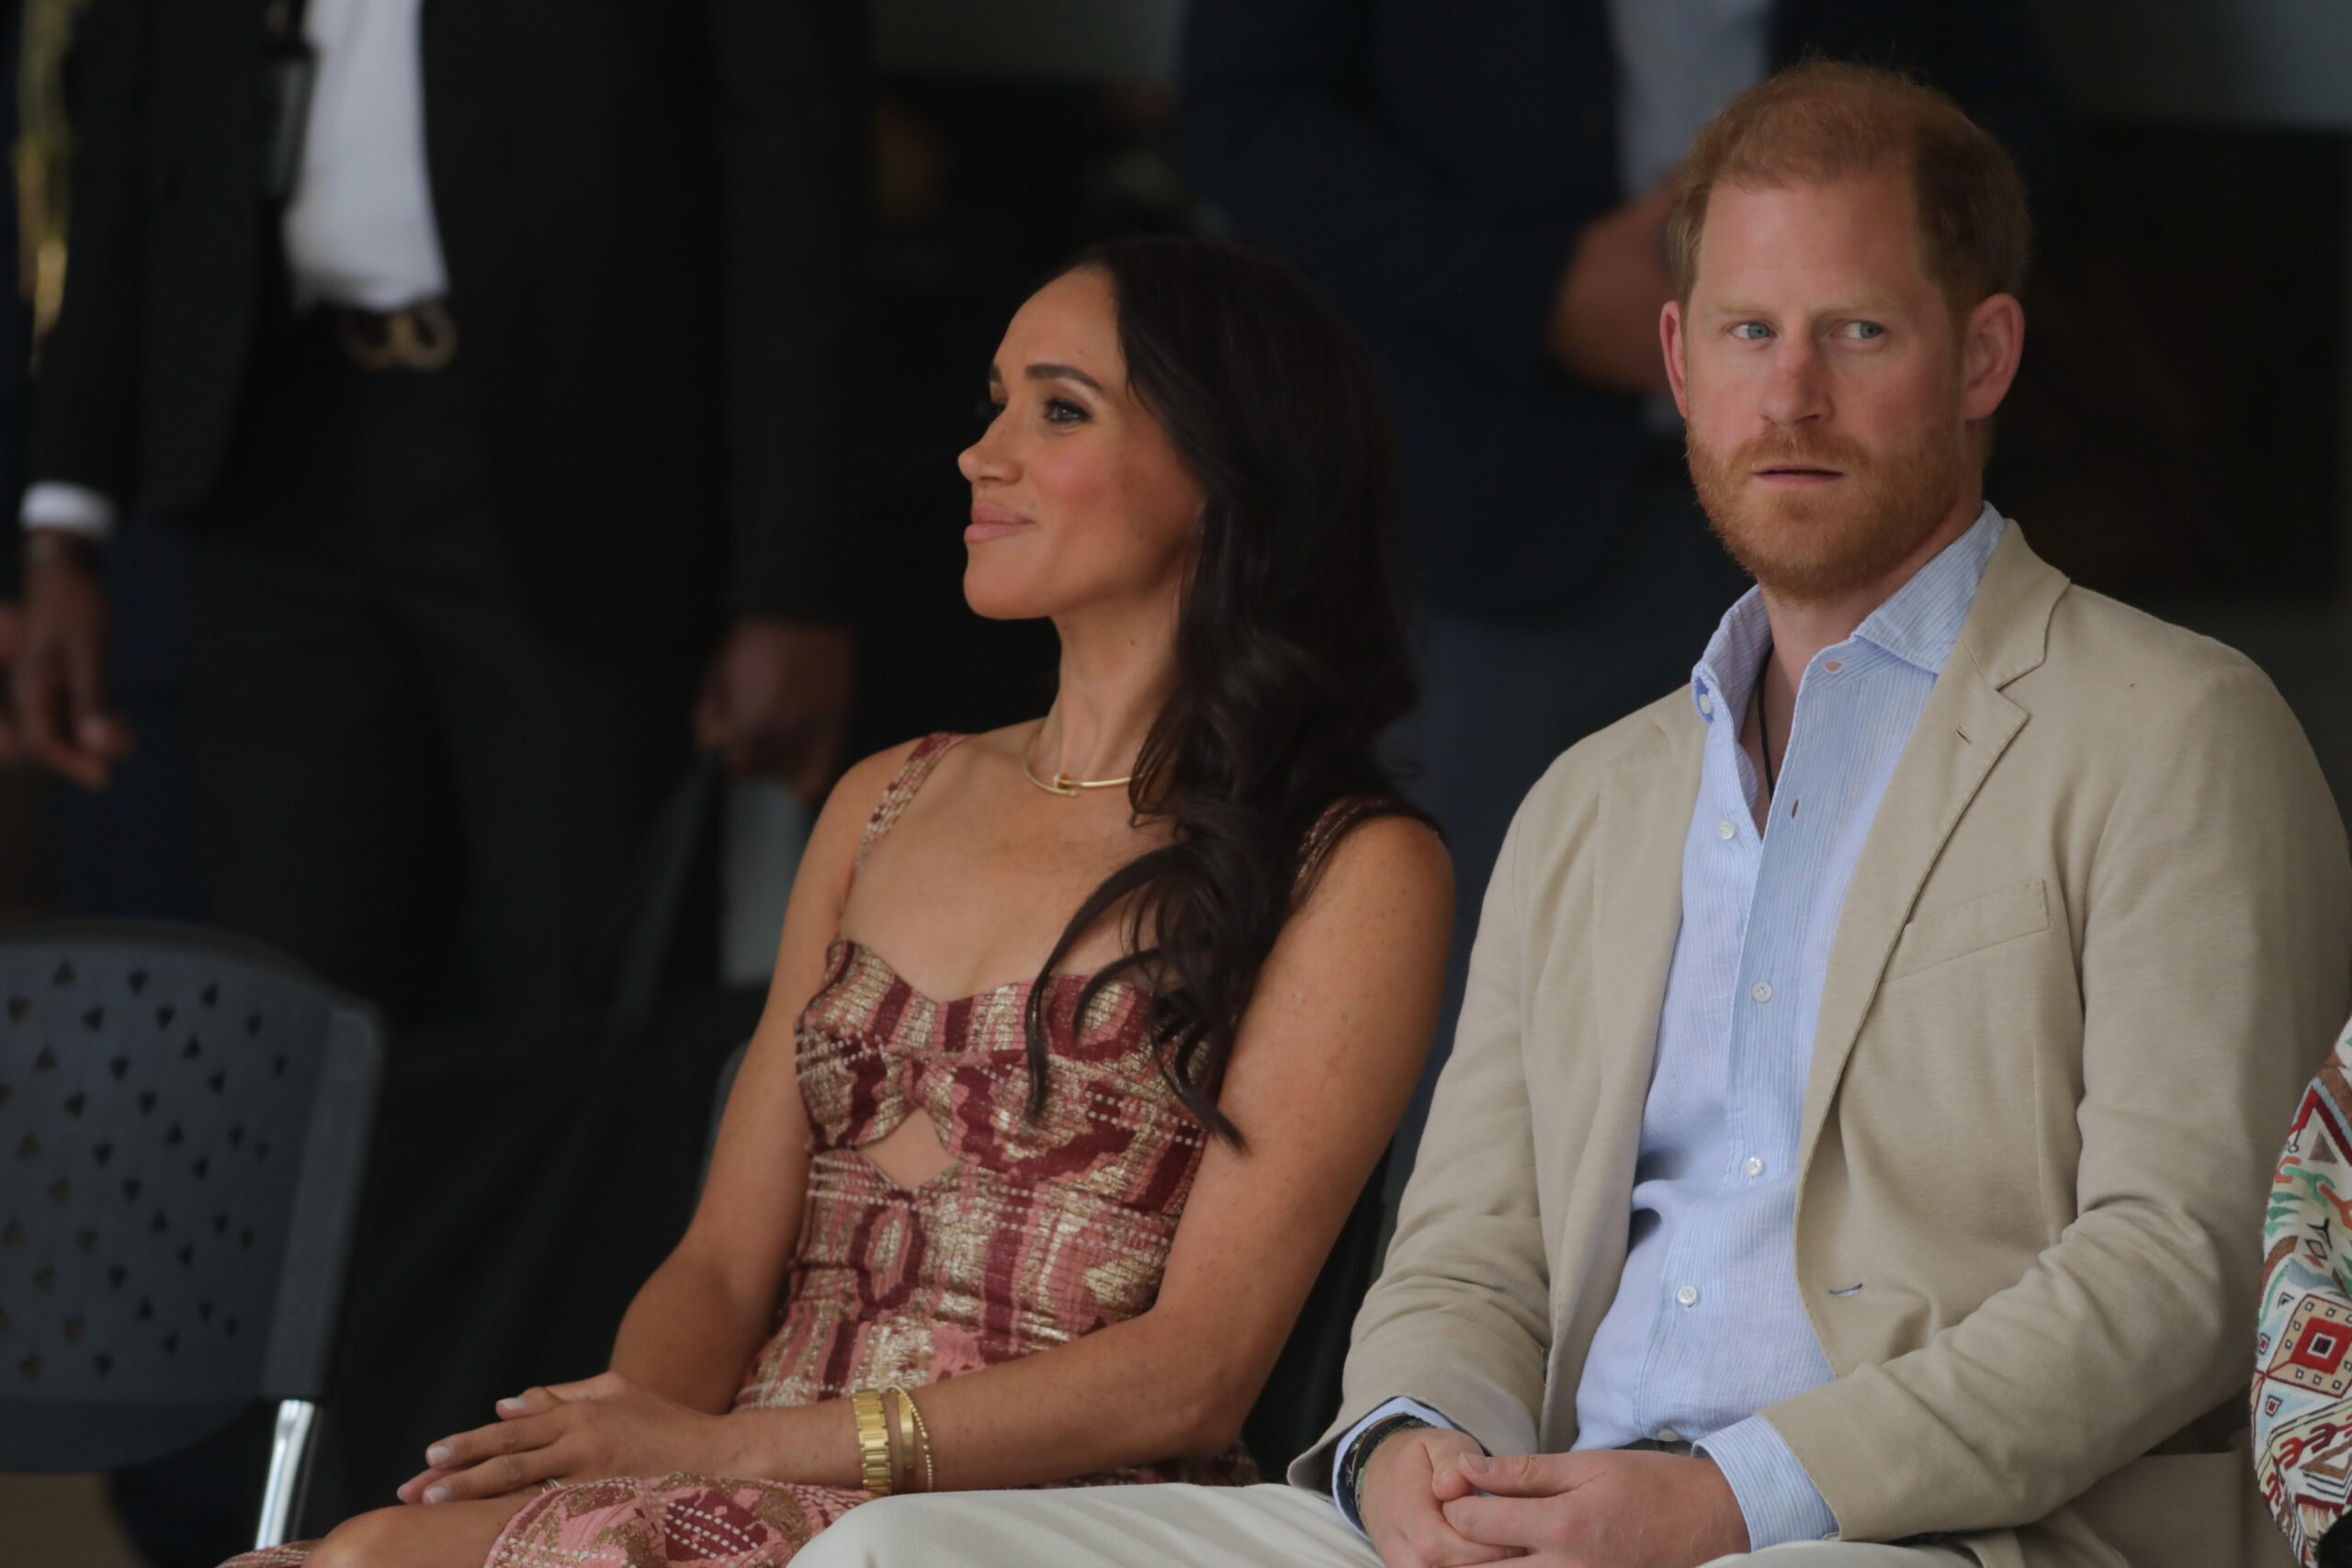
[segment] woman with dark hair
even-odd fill
[[[727,1106],[707,1190],[684,1239],[636,1298],[605,1375],[501,1401],[498,1423],[435,1443],[397,1507],[356,1517],[319,1543],[240,1562],[521,1568],[676,1562],[777,1565],[846,1509],[888,1491],[1255,1478],[1238,1433],[1333,1239],[1406,1105],[1434,1025],[1450,917],[1450,869],[1433,832],[1394,793],[1374,743],[1414,697],[1390,557],[1396,503],[1385,415],[1366,355],[1335,313],[1282,263],[1221,244],[1159,238],[1092,250],[1020,309],[989,374],[989,423],[960,462],[972,489],[966,594],[982,615],[1051,618],[1062,646],[1058,694],[1043,720],[978,737],[933,736],[865,761],[834,789],[799,869],[766,1014]]]

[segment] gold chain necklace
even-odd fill
[[[1022,771],[1028,782],[1046,792],[1068,797],[1078,797],[1083,791],[1123,786],[1132,783],[1133,774],[1110,779],[1093,780],[1077,779],[1057,771],[1050,782],[1040,778],[1032,771],[1027,759],[1028,744],[1024,743],[1021,757]]]

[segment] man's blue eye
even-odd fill
[[[1855,337],[1866,340],[1872,340],[1883,336],[1885,329],[1880,323],[1866,321],[1855,321],[1848,324],[1849,333]]]
[[[1760,341],[1770,335],[1770,330],[1763,322],[1742,322],[1734,328],[1734,335],[1743,341]]]

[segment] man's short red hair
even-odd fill
[[[2022,182],[2007,152],[1945,95],[1891,70],[1816,59],[1783,70],[1736,97],[1696,135],[1677,176],[1676,199],[1666,227],[1667,261],[1678,297],[1687,305],[1695,281],[1707,205],[1718,183],[1752,190],[1830,183],[1899,163],[1907,166],[1915,194],[1923,266],[1946,291],[1956,312],[1965,312],[1992,294],[2018,292],[2031,256],[2031,223]]]

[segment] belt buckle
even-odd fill
[[[363,369],[373,371],[401,369],[429,372],[447,367],[456,353],[458,335],[454,321],[442,301],[435,299],[380,315],[382,336],[373,340],[360,326],[362,311],[341,310],[336,316],[338,340],[349,358]]]

